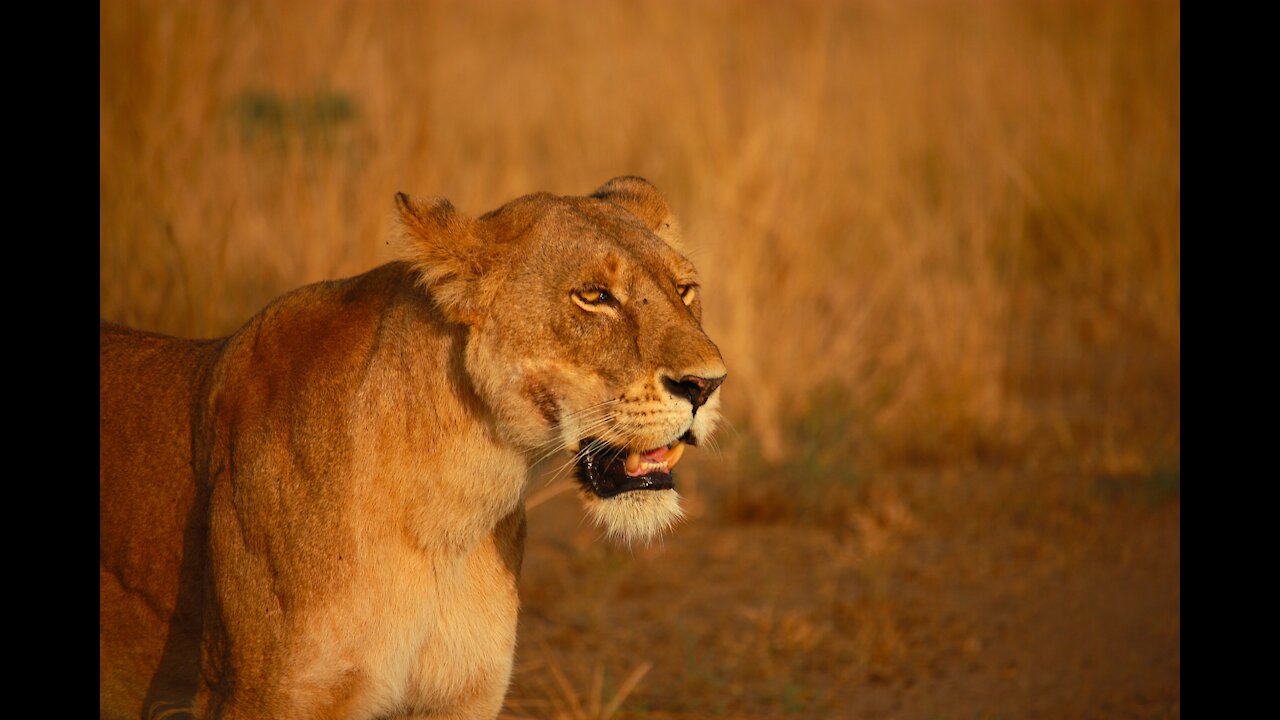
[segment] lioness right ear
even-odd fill
[[[655,234],[677,250],[681,250],[680,228],[665,199],[653,184],[643,178],[636,176],[620,176],[608,181],[594,192],[591,197],[608,201],[629,211],[650,229]]]
[[[400,222],[399,253],[418,273],[420,283],[429,289],[440,308],[451,321],[474,325],[482,314],[478,297],[478,281],[485,272],[481,244],[473,231],[474,221],[456,209],[449,200],[442,197],[416,198],[401,192],[395,195]]]

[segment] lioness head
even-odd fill
[[[536,459],[563,449],[572,452],[588,513],[612,536],[628,541],[650,539],[682,516],[671,472],[687,447],[705,440],[719,420],[719,388],[727,373],[719,351],[701,329],[702,307],[696,270],[678,250],[678,227],[664,199],[650,183],[634,176],[612,179],[587,197],[561,197],[543,193],[525,196],[478,218],[467,217],[445,200],[397,196],[406,257],[446,318],[469,327],[464,367],[479,396],[493,412],[499,433]]]

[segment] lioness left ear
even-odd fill
[[[451,321],[473,325],[483,316],[483,303],[480,291],[480,280],[487,269],[482,244],[474,232],[474,220],[456,210],[450,201],[442,197],[418,198],[397,192],[396,198],[401,228],[399,249],[401,257],[410,263],[418,273],[420,283],[427,287],[440,308]]]
[[[593,193],[591,197],[608,201],[629,211],[645,224],[651,231],[677,250],[681,249],[680,228],[665,199],[653,184],[642,178],[635,176],[620,176],[608,181]]]

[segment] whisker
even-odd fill
[[[608,408],[601,407],[579,413],[572,419],[583,426],[577,429],[580,435],[614,419],[616,415]],[[566,447],[573,439],[565,440],[562,432],[557,434],[555,438],[535,448],[535,450],[548,450],[553,453]],[[571,418],[564,418],[555,426],[562,431]]]
[[[725,415],[721,415],[719,420],[723,421],[739,440],[743,437],[732,421]]]
[[[601,442],[598,438],[581,448],[567,461],[559,466],[546,482],[546,486],[557,480],[565,470],[577,463],[581,459],[594,450]]]
[[[588,454],[609,446],[624,434],[616,428],[610,428],[599,437],[595,438],[589,443],[578,451],[571,459],[558,467],[546,484],[556,481],[567,470]],[[607,461],[611,462],[617,457],[617,453]]]
[[[559,419],[556,424],[557,428],[562,429],[568,422],[591,422],[607,414],[610,407],[619,403],[621,399],[614,399],[606,400],[570,413]],[[549,447],[559,444],[563,445],[563,438],[557,438],[539,446],[538,449]]]
[[[710,436],[706,438],[708,444],[708,448],[713,452],[718,459],[722,458],[723,454],[717,440],[713,437]]]
[[[581,450],[580,452],[558,467],[552,475],[546,480],[545,486],[549,486],[561,477],[567,470],[576,465],[582,456]]]
[[[534,464],[540,462],[562,450],[566,449],[572,440],[567,440],[560,436],[555,442],[548,444],[552,446],[547,450],[534,461]],[[585,436],[588,433],[606,425],[614,420],[615,416],[610,414],[594,420],[579,429],[579,433]]]
[[[617,404],[622,401],[618,399],[611,399],[586,407],[565,415],[560,421],[561,426],[568,421],[577,420],[589,414],[612,406]]]
[[[613,397],[585,407],[579,411],[583,411],[615,404],[622,402],[622,398]]]

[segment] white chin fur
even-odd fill
[[[661,535],[684,517],[678,493],[673,489],[657,490],[636,490],[605,499],[588,494],[584,496],[585,509],[595,524],[603,529],[610,540],[624,544],[647,543]]]

